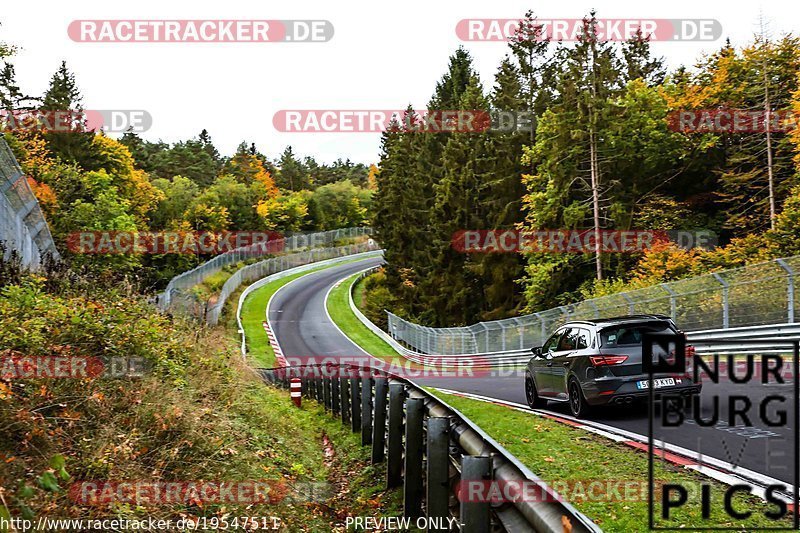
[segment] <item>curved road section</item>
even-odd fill
[[[330,289],[344,279],[358,272],[381,263],[382,258],[373,258],[324,269],[299,278],[278,290],[273,297],[268,309],[268,319],[286,357],[305,361],[313,357],[318,363],[324,358],[370,357],[370,356],[343,334],[331,320],[326,309],[325,300]],[[710,457],[726,463],[728,472],[736,473],[739,467],[791,484],[793,476],[792,462],[797,451],[792,449],[794,427],[763,427],[747,428],[727,425],[724,420],[727,416],[726,406],[720,410],[720,421],[712,426],[684,425],[672,431],[666,428],[655,434],[655,438],[691,451],[699,457]],[[493,371],[472,376],[409,378],[422,385],[438,387],[525,405],[523,380],[520,375],[507,371],[498,375]],[[648,420],[645,407],[638,410],[629,407],[600,410],[592,420],[619,430],[645,435],[648,431]],[[754,382],[747,390],[737,389],[739,393],[746,392],[755,405],[768,394],[791,394],[791,384],[766,386]],[[703,390],[703,396],[718,396],[723,407],[726,402],[726,385],[722,382],[718,385],[706,383]],[[562,416],[569,412],[567,406],[550,402],[549,411]],[[711,416],[704,408],[703,416]],[[704,398],[703,405],[711,403]]]

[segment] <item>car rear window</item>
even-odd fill
[[[676,333],[668,322],[649,322],[647,323],[639,323],[619,325],[606,328],[600,331],[601,347],[630,346],[634,346],[641,345],[643,332],[658,333]]]

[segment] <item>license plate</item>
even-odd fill
[[[667,386],[674,386],[676,381],[672,378],[659,378],[654,380],[654,388],[658,389]],[[637,381],[637,389],[648,389],[649,385],[649,380]]]

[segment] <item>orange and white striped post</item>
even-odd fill
[[[298,378],[292,378],[290,384],[290,394],[292,401],[296,407],[301,407],[301,394],[302,396],[301,387],[301,380]]]

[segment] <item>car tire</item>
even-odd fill
[[[584,396],[581,388],[577,380],[573,379],[569,381],[568,391],[569,395],[569,405],[572,415],[577,418],[584,418],[588,416],[591,410],[591,409]]]
[[[527,404],[532,409],[542,409],[546,407],[547,401],[539,396],[537,392],[534,380],[530,372],[528,370],[525,377],[525,391]]]

